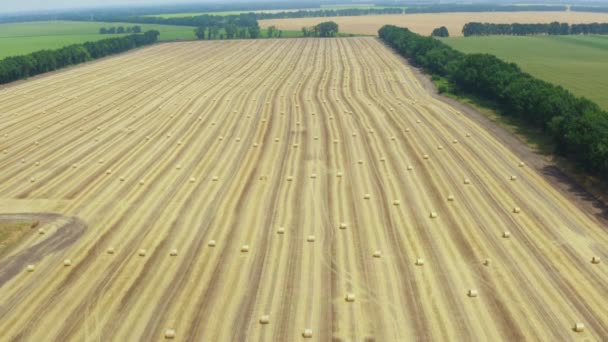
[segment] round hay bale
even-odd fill
[[[303,331],[302,336],[305,338],[312,338],[313,334],[313,333],[312,329],[308,329],[308,328]]]
[[[478,295],[478,291],[475,289],[469,289],[468,292],[468,296],[471,297],[477,297]]]
[[[171,249],[170,254],[169,252],[170,256],[177,256],[178,254],[178,250],[174,248],[175,249]]]
[[[181,164],[177,164],[176,167],[177,170],[179,170],[183,167],[182,166]]]
[[[364,199],[369,200],[371,197],[371,195],[369,194],[365,194],[364,197]]]
[[[426,261],[422,258],[417,258],[415,262],[415,265],[419,266],[423,266],[425,262]]]
[[[595,264],[599,264],[601,261],[600,257],[596,256],[593,256],[591,260],[592,263]]]
[[[380,161],[383,162],[387,161],[386,160],[385,157],[380,157]]]
[[[35,265],[31,264],[29,265],[28,265],[26,269],[28,273],[29,272],[33,272],[35,269]]]
[[[166,340],[167,339],[174,339],[176,335],[176,333],[174,329],[166,329],[164,335]]]
[[[21,163],[26,163],[26,160],[25,159],[21,159]]]
[[[31,177],[30,180],[31,183],[33,183],[37,180],[33,177]]]
[[[413,166],[409,165],[407,167],[408,172],[409,171],[413,170]]]
[[[408,133],[406,132],[410,132],[410,129],[409,128],[405,128],[404,131],[404,132]]]
[[[262,315],[259,320],[259,323],[262,324],[268,324],[269,322],[269,315]]]
[[[291,176],[289,176],[285,179],[290,182],[293,180],[293,177]]]
[[[511,181],[516,181],[517,180],[517,176],[513,175],[511,175],[510,178]]]
[[[333,141],[334,144],[338,144],[339,142],[339,140],[335,139]]]
[[[466,137],[471,137],[471,134],[470,133],[466,133]]]
[[[285,228],[283,227],[279,227],[277,230],[277,234],[280,234],[281,235],[285,233]]]
[[[139,181],[140,186],[141,185],[144,185],[145,184],[145,180],[143,179]]]
[[[241,140],[240,136],[239,138],[238,136],[235,140],[236,142],[240,142]]]
[[[146,249],[141,249],[138,251],[138,255],[142,257],[145,256],[146,256],[147,252]]]
[[[354,302],[355,300],[355,295],[352,293],[348,293],[347,295],[346,293],[345,300],[348,302]]]
[[[189,179],[190,184],[191,183],[192,183],[196,182],[196,178],[192,177]]]
[[[444,147],[440,145],[436,148],[439,150],[442,150],[443,148]]]
[[[485,259],[483,262],[483,265],[488,266],[490,266],[491,263],[491,259],[487,258],[489,259]]]
[[[416,120],[416,123],[421,123],[421,120],[417,119],[419,120]]]
[[[36,163],[35,161],[35,166],[39,166],[40,164],[40,163],[38,160]]]
[[[364,163],[363,160],[358,160],[358,164],[362,165]]]
[[[309,177],[312,179],[316,179],[317,177],[318,176],[314,173]]]
[[[243,245],[241,248],[241,252],[244,253],[250,252],[249,251],[249,245]]]
[[[576,332],[583,332],[585,328],[583,323],[578,322],[576,323],[575,324],[573,330]]]
[[[40,235],[44,235],[46,232],[44,228],[40,228],[38,231],[38,232]]]
[[[354,131],[352,134],[353,137],[356,137],[357,135],[356,131],[355,133]]]
[[[526,164],[522,161],[520,161],[518,165],[520,167],[524,167],[525,165]]]
[[[394,200],[393,203],[394,206],[399,206],[400,205],[400,201],[398,200]]]
[[[342,222],[341,224],[340,222],[339,229],[341,229],[343,230],[347,228],[347,224],[346,222]]]
[[[438,217],[436,216],[438,216],[436,212],[431,212],[429,216],[431,216],[429,217],[433,219]]]
[[[220,141],[222,141],[224,137],[223,136],[219,136],[218,139]]]
[[[313,235],[309,235],[307,238],[307,242],[314,242],[315,240],[315,236]]]
[[[502,238],[510,238],[511,235],[509,231],[504,231],[502,236],[504,237]]]
[[[115,253],[115,249],[113,247],[109,247],[106,251],[108,255],[109,254],[111,255]]]
[[[313,140],[314,139],[315,140],[319,140],[319,137],[318,136],[314,136]]]
[[[279,138],[275,138],[274,140],[275,142],[279,142]]]
[[[122,177],[122,176],[118,179],[122,182],[126,181],[125,180],[125,177]]]
[[[424,154],[423,156],[423,160],[424,158],[425,160],[429,159],[429,156],[426,154]]]
[[[213,176],[212,179],[213,182],[217,182],[219,179],[219,177],[217,176]]]
[[[341,172],[337,172],[336,175],[337,178],[339,178],[343,177],[343,173]]]
[[[72,261],[70,259],[66,259],[63,261],[63,265],[66,267],[68,267],[72,265]]]
[[[377,250],[375,252],[374,250],[373,257],[376,258],[380,258],[382,256],[381,251]]]
[[[517,214],[521,212],[521,209],[518,207],[514,207],[513,209],[513,213]]]
[[[471,183],[470,179],[466,178],[465,178],[463,182],[466,186],[467,185]]]
[[[450,194],[447,196],[447,200],[451,202],[453,202],[455,199],[454,195]]]
[[[208,245],[210,247],[215,247],[216,245],[216,241],[214,240],[209,240]]]
[[[72,167],[73,168],[75,169],[78,168],[78,164],[73,164]]]
[[[393,141],[397,140],[396,139],[396,137],[392,136],[389,138]]]
[[[456,139],[455,139],[451,142],[454,144],[458,144],[458,140]]]

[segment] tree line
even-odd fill
[[[253,13],[258,20],[271,19],[295,18],[314,17],[325,17],[348,16],[378,15],[389,14],[404,14],[404,8],[395,8],[387,7],[375,8],[371,7],[369,8],[355,8],[333,9],[307,10],[292,11],[272,12],[263,12]]]
[[[206,27],[202,25],[193,30],[197,38],[201,40],[205,39],[209,40],[216,39],[248,39],[246,38],[255,39],[260,38],[261,34],[261,30],[256,21],[257,24],[246,27],[240,27],[235,24],[229,24],[223,27],[223,31],[219,25],[213,25]],[[271,30],[268,34],[275,34],[275,31]],[[283,35],[281,31],[279,35]],[[276,30],[276,27],[272,28]]]
[[[501,114],[517,117],[531,126],[539,129],[554,142],[556,148],[555,153],[564,156],[589,173],[597,175],[604,180],[608,180],[608,113],[592,101],[575,96],[563,88],[538,79],[524,72],[515,64],[505,62],[490,54],[465,54],[456,50],[434,38],[421,36],[404,28],[388,25],[380,28],[379,37],[402,55],[431,74],[445,78],[455,90],[470,94],[491,101],[497,105]]]
[[[303,27],[302,30],[304,37],[333,37],[337,36],[339,32],[339,28],[338,24],[332,21],[323,22],[311,27]]]
[[[449,37],[449,33],[448,29],[444,26],[442,26],[433,30],[431,36],[434,37],[441,37],[446,38],[444,37]]]
[[[101,27],[99,30],[99,34],[114,34],[135,33],[141,33],[141,26],[138,25],[130,27],[126,27],[126,28],[122,26],[106,28],[107,27]]]
[[[134,34],[121,37],[105,39],[93,42],[89,42],[67,46],[56,50],[43,50],[20,56],[13,56],[0,60],[0,84],[3,84],[63,68],[68,66],[82,63],[91,60],[126,51],[138,47],[155,43],[158,39],[160,32],[153,30],[140,34]]]
[[[593,34],[608,34],[608,23],[571,24],[557,22],[547,23],[525,24],[516,23],[508,24],[480,23],[481,22],[469,22],[463,26],[462,32],[465,37],[470,36],[499,35],[516,35],[520,36],[527,35],[570,35]]]
[[[509,12],[532,11],[566,11],[566,5],[510,5],[488,4],[435,4],[433,5],[422,5],[408,6],[406,10],[406,14],[421,13],[432,13],[455,12]]]

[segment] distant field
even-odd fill
[[[493,54],[508,61],[517,63],[528,73],[550,82],[561,85],[577,95],[587,97],[608,109],[608,55],[608,36],[602,36],[516,37],[498,36],[486,37],[449,38],[443,41],[455,48],[468,53],[480,52]]]
[[[576,23],[608,22],[608,13],[585,13],[560,11],[562,12],[473,12],[451,13],[434,13],[399,15],[382,15],[348,16],[313,18],[296,18],[260,20],[260,26],[265,27],[273,25],[289,30],[298,30],[305,26],[312,26],[322,21],[332,20],[339,24],[341,32],[345,32],[358,34],[377,35],[378,30],[384,25],[389,24],[410,28],[414,32],[429,36],[433,29],[442,26],[447,26],[451,36],[461,36],[462,27],[468,22],[475,21],[498,23],[545,23],[553,21]]]
[[[139,24],[126,23],[82,22],[57,21],[51,22],[36,22],[5,24],[0,24],[0,58],[16,55],[26,54],[35,51],[43,49],[56,49],[64,46],[107,38],[121,36],[117,34],[111,35],[99,35],[98,31],[100,27],[134,26]],[[187,39],[194,39],[194,35],[193,28],[183,26],[155,25],[140,24],[143,31],[153,29],[161,31],[160,40]]]

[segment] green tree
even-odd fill
[[[441,27],[434,29],[431,35],[431,36],[436,37],[449,37],[449,33],[447,28],[445,26],[441,26]]]
[[[109,33],[106,31],[108,31],[105,27],[101,27],[99,30],[99,34],[105,34]]]
[[[135,26],[133,26],[132,29],[133,33],[141,33],[142,29],[141,30],[141,26],[137,25]]]
[[[197,27],[194,31],[195,34],[198,39],[201,40],[205,38],[205,27],[200,26],[202,27]]]
[[[324,22],[317,24],[314,28],[315,32],[316,32],[315,36],[324,37],[333,37],[337,35],[339,31],[339,29],[338,24],[332,21],[327,21],[329,22]]]
[[[267,34],[268,38],[270,38],[274,37],[275,33],[277,30],[276,26],[269,26],[267,29]]]
[[[255,26],[249,26],[247,29],[250,38],[255,39],[259,38],[260,34],[260,27],[257,25],[253,25]]]
[[[225,30],[227,39],[233,39],[236,37],[238,30],[238,29],[237,25],[233,24],[228,24],[227,26],[226,24]]]
[[[125,32],[125,31],[124,27],[120,26],[116,29],[116,33],[119,34],[124,34]]]

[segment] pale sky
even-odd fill
[[[219,0],[208,0],[204,1],[190,0],[0,0],[0,13],[9,12],[38,10],[61,9],[68,8],[112,6],[133,5],[139,6],[146,5],[169,4],[174,4],[195,3],[200,4],[205,3],[222,2]],[[232,2],[242,2],[240,1],[229,1]]]

